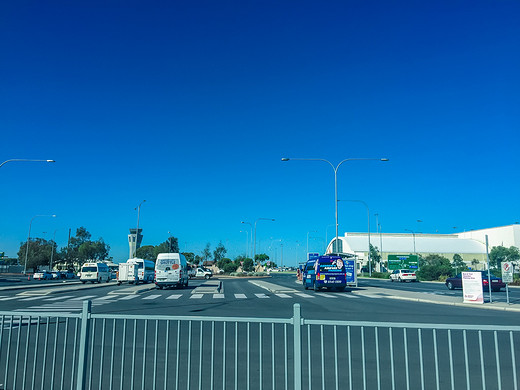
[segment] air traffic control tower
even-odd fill
[[[143,235],[141,234],[142,230],[141,228],[137,229],[135,228],[131,228],[129,229],[130,233],[128,236],[129,248],[129,258],[133,258],[136,257],[136,251],[140,246],[142,241]]]

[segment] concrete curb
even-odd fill
[[[520,312],[520,307],[498,306],[485,306],[491,303],[485,303],[481,305],[459,302],[448,302],[436,301],[427,299],[419,298],[415,298],[399,296],[385,296],[384,298],[394,299],[401,300],[424,303],[452,306],[480,309],[496,310],[503,311],[511,311]],[[493,303],[490,304],[493,305]]]

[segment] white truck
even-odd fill
[[[133,284],[133,283],[137,284],[139,280],[138,275],[138,264],[125,262],[119,264],[119,268],[117,274],[117,282],[120,286],[123,282]]]

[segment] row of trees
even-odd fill
[[[97,240],[92,240],[91,235],[83,226],[76,230],[75,236],[70,238],[68,245],[59,249],[54,241],[41,238],[32,238],[27,241],[20,243],[20,248],[17,254],[19,264],[25,264],[25,257],[27,253],[27,268],[30,269],[50,268],[56,265],[58,269],[72,269],[76,263],[80,265],[87,261],[94,260],[102,260],[107,259],[109,255],[110,247],[101,237]]]
[[[469,265],[465,262],[460,254],[454,254],[452,260],[440,255],[432,254],[427,256],[419,258],[419,270],[417,273],[418,277],[423,280],[441,280],[461,272],[469,270]],[[512,262],[520,260],[520,250],[516,247],[512,246],[508,248],[501,246],[497,246],[492,248],[489,254],[490,269],[496,274],[501,275],[501,263],[505,261]],[[381,262],[381,255],[377,247],[370,245],[370,253],[373,264]],[[477,259],[473,259],[470,263],[473,269],[481,262]]]

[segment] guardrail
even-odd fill
[[[299,304],[294,304],[292,318],[261,318],[92,314],[90,301],[84,301],[82,312],[77,314],[0,312],[0,389],[282,389],[460,389],[518,389],[519,368],[516,361],[520,339],[520,327],[331,321],[306,319],[301,316]]]

